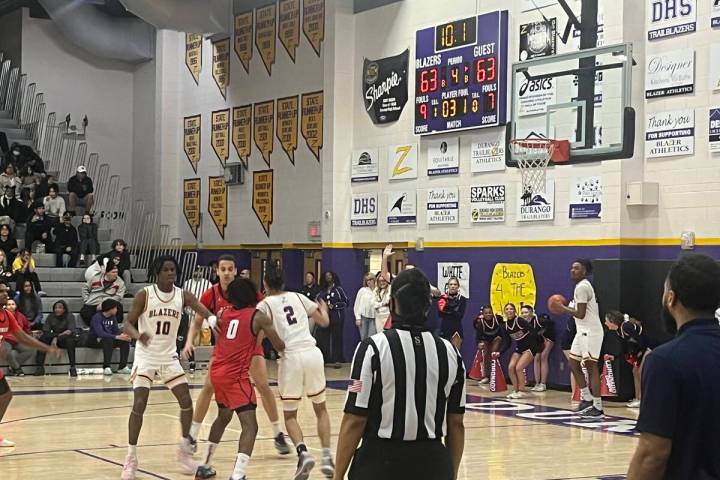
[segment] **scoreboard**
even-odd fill
[[[506,121],[507,93],[508,11],[498,11],[454,21],[419,30],[416,34],[414,134],[422,135],[503,125]]]

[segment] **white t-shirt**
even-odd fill
[[[583,303],[587,304],[585,317],[582,319],[575,317],[576,325],[578,329],[584,329],[589,330],[598,328],[602,330],[602,325],[599,314],[599,309],[594,290],[591,283],[586,279],[577,283],[574,292],[574,304],[576,309],[579,303]]]
[[[284,292],[280,294],[268,296],[257,305],[257,309],[272,319],[274,327],[285,344],[285,352],[297,352],[307,350],[315,347],[316,343],[315,339],[310,332],[309,316],[317,310],[318,305],[303,295],[293,292]]]

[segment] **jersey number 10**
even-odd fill
[[[158,321],[156,324],[156,335],[161,335],[159,334],[167,335],[170,333],[171,323],[168,321],[162,322]]]

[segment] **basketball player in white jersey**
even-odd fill
[[[320,471],[330,479],[334,474],[334,466],[330,450],[330,422],[325,401],[325,390],[326,386],[323,356],[310,332],[309,318],[322,327],[328,327],[329,321],[327,304],[321,301],[319,306],[301,294],[283,291],[284,282],[282,273],[274,264],[268,264],[264,279],[264,286],[268,296],[257,305],[257,309],[272,319],[274,327],[285,344],[285,350],[278,362],[278,386],[283,406],[286,428],[298,454],[298,465],[293,480],[307,480],[316,460],[308,453],[303,437],[303,433],[297,420],[297,413],[302,397],[306,396],[311,399],[317,420],[317,428],[322,450]]]
[[[192,458],[192,449],[189,434],[193,412],[193,407],[186,376],[178,358],[176,350],[177,334],[184,307],[189,307],[202,317],[214,324],[216,320],[209,310],[199,303],[196,297],[189,292],[175,286],[178,267],[176,260],[170,256],[161,256],[154,261],[151,273],[157,278],[157,283],[144,288],[135,296],[132,307],[123,326],[124,333],[137,340],[131,380],[134,388],[134,398],[132,410],[129,419],[129,447],[122,473],[121,480],[135,480],[138,466],[136,447],[150,390],[157,375],[177,399],[181,410],[180,415],[182,439],[177,451],[177,459],[184,473],[194,474],[198,465]]]

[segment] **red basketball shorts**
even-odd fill
[[[255,391],[251,383],[249,378],[240,378],[229,376],[225,376],[220,372],[217,376],[214,369],[211,375],[211,382],[215,391],[215,398],[218,405],[223,408],[228,408],[232,410],[248,410],[255,409],[257,405],[257,401]]]

